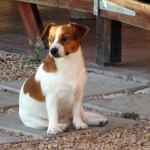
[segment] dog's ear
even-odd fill
[[[55,23],[49,23],[44,29],[43,34],[42,32],[41,40],[43,40],[48,36],[50,28],[53,26],[57,26],[56,25]]]
[[[89,31],[89,27],[85,25],[81,25],[73,22],[70,22],[69,24],[73,29],[74,33],[76,37],[76,38],[81,39],[83,39],[88,32]]]

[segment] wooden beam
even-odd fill
[[[121,62],[121,23],[116,21],[111,21],[113,20],[108,19],[98,16],[96,19],[96,40],[97,56],[96,60],[98,64],[104,66],[110,64],[116,63],[117,62]]]
[[[145,3],[143,3],[133,0],[109,0],[114,3],[115,3],[124,7],[132,10],[136,12],[136,16],[123,15],[123,14],[116,13],[102,10],[100,12],[100,16],[114,20],[116,20],[131,25],[145,29],[150,30],[150,5]]]
[[[23,21],[26,33],[27,33],[28,39],[30,46],[35,46],[35,44],[38,40],[40,42],[40,37],[43,30],[43,25],[41,21],[40,17],[36,4],[25,3],[23,2],[18,2],[18,7]],[[41,45],[41,47],[43,47],[43,43],[40,43]]]
[[[69,9],[76,10],[78,11],[89,12],[93,13],[93,0],[18,0],[18,1],[30,3],[43,5],[55,7]]]
[[[102,10],[100,12],[100,16],[114,20],[115,20],[132,25],[138,27],[145,29],[150,30],[150,5],[146,3],[142,3],[138,1],[134,0],[108,0],[110,1],[117,4],[129,9],[130,9],[136,12],[136,16],[123,15],[123,14],[116,13]],[[93,0],[82,0],[78,1],[72,0],[19,0],[17,1],[25,2],[29,3],[38,4],[55,7],[62,8],[70,9],[75,10],[86,12],[93,13],[93,7],[94,3]]]

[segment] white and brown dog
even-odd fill
[[[82,100],[84,92],[86,81],[86,74],[83,57],[82,56],[82,48],[81,41],[87,33],[89,29],[87,26],[74,23],[71,23],[63,25],[57,25],[53,23],[47,25],[42,35],[42,40],[48,36],[49,44],[49,52],[45,60],[45,62],[40,65],[37,71],[28,78],[23,85],[20,92],[19,101],[19,114],[21,119],[25,126],[37,129],[42,129],[46,128],[48,134],[56,134],[65,131],[68,127],[70,120],[73,121],[73,124],[76,129],[86,129],[90,125],[103,125],[107,123],[107,118],[101,115],[95,113],[84,111],[82,107]]]

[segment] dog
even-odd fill
[[[20,91],[19,100],[19,115],[21,120],[25,126],[36,129],[47,129],[47,134],[57,134],[66,131],[72,122],[76,130],[82,129],[86,129],[90,125],[104,125],[108,122],[107,118],[99,114],[91,112],[85,111],[82,107],[82,101],[84,93],[86,82],[86,74],[82,52],[82,44],[81,42],[89,30],[88,26],[71,22],[63,25],[58,25],[54,23],[51,23],[47,25],[43,32],[41,39],[42,41],[48,37],[49,51],[44,62],[39,67],[36,72],[27,78],[22,87]]]

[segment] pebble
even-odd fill
[[[36,70],[40,63],[39,64],[35,64],[30,61],[29,61],[25,63],[23,62],[22,57],[22,56],[18,54],[19,55],[14,54],[10,53],[12,54],[5,52],[7,53],[1,53],[0,56],[0,71],[1,69],[0,74],[0,81],[6,81],[17,80],[21,78],[26,78],[30,75]]]
[[[10,108],[5,112],[8,113],[14,113],[18,112],[19,108],[17,107],[12,107],[14,108]]]

